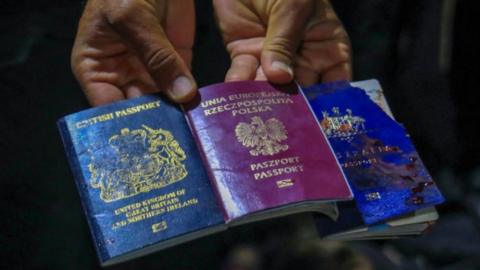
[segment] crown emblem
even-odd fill
[[[109,138],[108,145],[96,150],[91,156],[91,161],[88,166],[91,175],[90,186],[96,189],[100,189],[100,198],[106,202],[111,202],[130,197],[141,193],[160,188],[181,180],[188,174],[182,161],[186,159],[186,154],[169,131],[161,129],[153,129],[143,124],[142,129],[131,130],[127,128],[122,129],[119,134]]]
[[[350,142],[352,140],[352,136],[358,134],[365,132],[365,119],[357,116],[352,115],[351,109],[346,109],[344,114],[341,113],[338,107],[333,107],[331,116],[330,112],[322,111],[323,119],[320,123],[323,130],[328,138],[339,138]]]
[[[286,129],[282,122],[275,118],[271,118],[264,122],[261,117],[253,116],[250,123],[241,122],[237,124],[235,131],[237,140],[244,146],[252,149],[248,152],[253,156],[255,156],[264,155],[262,156],[272,155],[287,150],[290,146],[279,144],[288,138]]]

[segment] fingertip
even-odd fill
[[[197,90],[197,86],[193,79],[186,77],[188,76],[181,75],[175,79],[169,91],[167,91],[167,94],[174,102],[179,103],[184,103],[189,101],[193,99],[193,98],[196,94]]]
[[[293,73],[293,69],[289,63],[288,65],[286,61],[278,60],[274,60],[270,62],[262,63],[262,65],[263,71],[267,79],[271,82],[279,84],[285,84],[289,83],[293,80],[294,76]]]
[[[258,81],[268,81],[268,79],[267,79],[263,70],[261,67],[259,67],[256,72],[255,80]]]
[[[130,83],[122,87],[122,90],[127,98],[135,98],[146,94],[155,93],[160,91],[157,87],[153,85],[153,81],[151,84],[142,82],[143,81],[138,80]]]
[[[240,74],[230,73],[232,72],[227,72],[226,76],[225,77],[225,82],[229,82],[242,81],[249,79],[245,77]]]
[[[178,96],[174,96],[176,97],[170,96],[170,98],[176,103],[181,104],[189,102],[195,97],[197,93],[197,89],[194,90],[190,92],[186,95],[180,97]]]
[[[143,95],[143,93],[140,88],[134,86],[130,86],[125,88],[124,92],[127,98],[134,98],[139,97]]]
[[[94,82],[96,83],[91,83],[87,85],[84,89],[89,104],[93,107],[104,105],[125,99],[126,98],[123,92],[117,87],[113,85],[107,83],[99,82]]]
[[[255,56],[250,54],[242,54],[234,56],[232,60],[231,65],[225,77],[226,82],[238,81],[249,80],[253,79],[255,76],[255,72],[259,65],[259,62]]]

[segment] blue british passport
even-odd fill
[[[331,84],[316,85],[310,88],[304,89],[306,95],[340,163],[354,194],[355,206],[351,203],[344,203],[340,210],[340,220],[347,220],[346,224],[368,225],[381,222],[439,204],[444,200],[419,156],[406,130],[373,101],[362,89],[352,86],[346,82],[338,82]]]
[[[152,95],[91,109],[64,117],[58,123],[61,134],[79,191],[100,260],[103,265],[113,264],[222,229],[224,222],[222,212],[217,203],[206,172],[203,168],[200,156],[185,119],[184,113],[177,107],[156,96]]]

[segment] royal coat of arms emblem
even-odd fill
[[[251,123],[239,122],[235,129],[236,138],[242,145],[248,148],[253,148],[248,152],[253,156],[270,156],[286,150],[290,147],[285,144],[280,143],[288,138],[286,129],[282,122],[275,118],[271,118],[264,122],[261,117],[255,116],[251,118]]]
[[[183,162],[186,158],[186,154],[169,131],[162,129],[153,129],[147,126],[143,125],[141,129],[132,130],[125,128],[120,131],[120,134],[110,137],[106,146],[96,150],[91,156],[91,161],[88,166],[91,175],[90,182],[91,188],[100,189],[100,198],[106,202],[111,202],[130,197],[141,193],[160,188],[184,179],[188,173]]]
[[[332,114],[325,111],[322,111],[323,119],[320,124],[325,134],[328,138],[338,138],[345,141],[351,142],[354,135],[360,134],[366,132],[365,125],[365,119],[360,117],[352,115],[352,110],[348,109],[345,110],[345,114],[341,113],[338,107],[332,107]]]

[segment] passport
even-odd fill
[[[438,217],[433,206],[440,204],[444,199],[418,154],[404,126],[395,121],[377,81],[372,81],[354,83],[340,82],[313,86],[304,90],[306,95],[328,138],[354,193],[354,201],[339,204],[340,217],[335,224],[318,217],[320,230],[322,235],[336,235],[335,239],[361,239],[362,235],[381,237],[386,235],[397,236],[403,233],[419,232],[428,228]],[[395,231],[394,226],[402,227],[403,231]]]
[[[82,111],[62,118],[57,122],[101,264],[111,265],[225,229],[229,226],[306,211],[320,212],[334,219],[339,216],[334,202],[352,199],[352,193],[343,172],[304,95],[296,85],[279,86],[264,82],[232,82],[213,85],[200,89],[196,99],[182,108],[170,103],[160,95],[148,95]]]
[[[274,86],[267,82],[236,82],[225,84],[220,84],[201,89],[198,99],[186,110],[195,137],[199,145],[208,170],[221,200],[221,205],[227,222],[239,218],[249,213],[306,200],[313,201],[320,199],[332,201],[350,199],[351,193],[342,173],[326,139],[322,132],[303,95],[295,85]]]
[[[160,248],[156,243],[162,243],[163,247],[183,242],[193,237],[199,237],[222,229],[223,218],[210,183],[194,141],[191,136],[182,110],[159,97],[151,95],[86,110],[60,119],[58,125],[93,238],[100,262],[105,266],[121,262],[137,256],[152,252]]]

